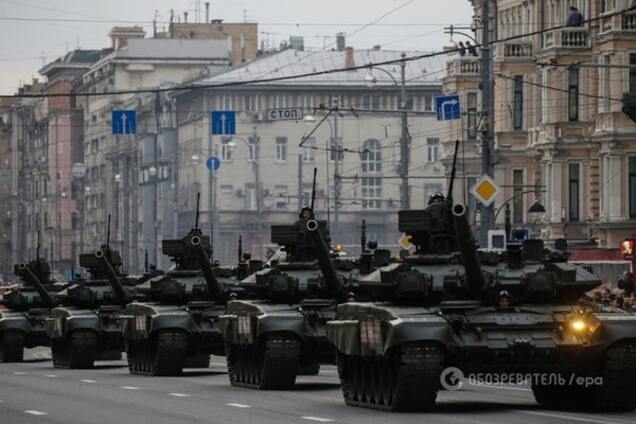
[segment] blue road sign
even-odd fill
[[[112,134],[136,134],[136,111],[132,110],[112,110]]]
[[[207,159],[206,164],[207,168],[211,171],[215,171],[219,169],[221,162],[217,157],[212,156]]]
[[[234,111],[214,111],[211,116],[212,120],[212,126],[211,130],[213,135],[234,135],[236,132],[236,116]]]
[[[451,120],[455,120],[460,119],[460,111],[461,113],[459,97],[458,95],[453,95],[451,96],[440,96],[436,97],[436,104],[437,120],[440,121]]]

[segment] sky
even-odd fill
[[[222,19],[227,22],[241,22],[245,20],[259,23],[259,46],[262,39],[272,47],[294,35],[304,36],[306,48],[316,49],[333,46],[337,32],[348,33],[347,44],[356,48],[368,48],[379,45],[388,50],[439,50],[449,42],[449,36],[444,33],[444,27],[453,24],[469,25],[472,13],[469,0],[215,0],[211,0],[210,19]],[[76,48],[95,49],[110,47],[108,33],[114,25],[143,25],[149,37],[152,33],[152,19],[157,16],[159,30],[167,26],[171,8],[182,20],[184,11],[188,11],[188,22],[194,22],[198,3],[200,6],[200,23],[204,20],[205,0],[0,0],[0,94],[13,94],[22,83],[29,83],[43,65]],[[77,20],[106,20],[110,22],[77,22]],[[41,19],[64,19],[64,22],[49,22]],[[15,18],[31,19],[26,21]]]

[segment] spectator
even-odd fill
[[[578,7],[571,5],[566,20],[566,26],[571,26],[575,27],[582,26],[584,20],[583,16],[577,8]]]
[[[466,48],[461,40],[460,42],[459,40],[458,47],[460,56],[465,56],[466,52]]]
[[[466,43],[466,47],[469,53],[470,54],[475,57],[479,56],[478,55],[476,48],[468,41]]]
[[[630,271],[625,271],[619,279],[617,283],[618,288],[622,290],[627,297],[631,296],[634,292],[635,288],[633,273],[629,272]]]

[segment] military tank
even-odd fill
[[[226,344],[226,354],[230,383],[235,386],[258,389],[289,389],[294,386],[297,375],[311,375],[319,373],[320,363],[335,363],[334,349],[329,345],[324,332],[326,322],[334,317],[336,304],[347,297],[346,277],[353,269],[352,263],[343,261],[344,269],[338,269],[326,241],[326,222],[313,220],[313,199],[312,206],[301,211],[301,219],[293,225],[271,226],[271,240],[283,247],[284,255],[269,266],[240,282],[248,298],[228,302],[227,311],[219,320]]]
[[[422,211],[399,211],[399,228],[410,235],[417,252],[400,263],[381,268],[358,282],[373,291],[375,302],[350,302],[339,305],[335,319],[327,323],[327,336],[337,350],[337,365],[345,402],[350,405],[392,411],[426,410],[433,407],[441,383],[450,376],[452,385],[458,369],[466,375],[487,374],[494,377],[522,373],[528,373],[536,400],[543,406],[561,408],[634,409],[636,403],[636,315],[622,310],[578,302],[584,293],[601,282],[584,268],[567,263],[567,253],[546,250],[541,240],[527,240],[522,244],[510,244],[504,253],[479,251],[471,233],[464,205],[451,203],[450,197],[431,204]],[[599,380],[603,383],[589,386],[582,385]]]
[[[39,257],[39,248],[37,258],[27,264],[18,264],[14,266],[14,273],[25,282],[25,286],[5,293],[2,303],[7,310],[0,312],[0,361],[5,362],[22,362],[24,355],[24,349],[51,345],[46,332],[45,321],[51,310],[57,303],[56,295],[64,286],[51,280],[49,264],[43,259]]]
[[[129,276],[122,271],[123,263],[119,252],[110,248],[108,235],[106,244],[93,253],[80,254],[79,263],[89,272],[89,279],[77,278],[58,296],[62,304],[52,310],[46,324],[47,333],[51,340],[53,363],[56,368],[84,369],[93,367],[96,360],[119,360],[124,349],[124,340],[121,334],[121,326],[120,317],[126,304],[138,298],[140,294],[133,288],[151,275],[140,277]],[[108,222],[108,232],[110,232],[110,216]]]
[[[224,313],[226,300],[230,295],[232,282],[236,282],[234,270],[226,273],[219,269],[223,277],[218,277],[209,259],[212,251],[209,237],[203,235],[198,226],[199,197],[197,200],[197,209],[194,228],[182,239],[161,241],[163,253],[171,257],[176,265],[163,275],[148,280],[140,289],[149,297],[149,302],[135,302],[127,305],[122,329],[126,342],[126,348],[130,373],[151,376],[168,376],[181,374],[184,368],[200,368],[209,366],[210,355],[224,355],[224,345],[222,335],[217,325],[217,318]]]

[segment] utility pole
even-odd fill
[[[406,53],[401,54],[402,60],[401,65],[401,90],[400,97],[401,123],[400,156],[400,176],[402,180],[401,185],[401,209],[406,210],[410,209],[410,197],[408,177],[409,163],[409,144],[408,123],[407,106],[406,83],[405,73],[406,63],[405,59]]]
[[[481,163],[482,173],[487,175],[493,178],[492,150],[494,130],[494,84],[491,77],[493,60],[492,53],[492,49],[490,45],[492,39],[491,34],[490,10],[491,0],[482,0],[481,65],[481,77],[482,103],[481,107],[482,111],[482,128],[481,132],[482,138],[482,159]],[[486,247],[488,243],[488,231],[494,227],[494,216],[493,205],[486,207],[480,205],[480,226],[479,243],[481,247]]]
[[[298,169],[297,174],[298,182],[297,180],[298,188],[297,194],[298,202],[298,206],[297,208],[299,212],[303,206],[303,185],[302,187],[303,179],[303,154],[299,152],[298,159]]]
[[[333,233],[337,234],[339,230],[340,187],[339,163],[342,152],[339,138],[338,137],[338,120],[337,116],[338,112],[338,100],[334,100],[334,105],[336,109],[336,114],[334,114],[333,139],[334,141],[330,147],[334,149],[333,153],[335,153],[334,168],[334,224]]]

